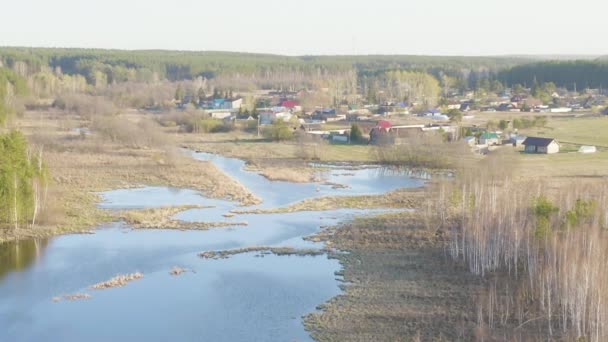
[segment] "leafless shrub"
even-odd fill
[[[319,136],[315,136],[301,132],[297,132],[296,136],[297,148],[295,152],[295,157],[300,159],[307,160],[321,160],[323,156],[323,153],[327,144],[326,140]]]
[[[158,126],[153,122],[149,120],[141,120],[137,124],[119,116],[105,116],[94,119],[92,123],[92,130],[100,136],[113,142],[123,144],[129,147],[138,148],[144,148],[161,147],[166,145],[166,136],[160,131]]]
[[[53,107],[73,113],[85,119],[90,119],[95,117],[113,114],[117,113],[117,109],[111,101],[105,97],[101,96],[95,96],[83,94],[65,94],[56,98],[53,104]]]
[[[453,168],[458,165],[459,157],[464,155],[466,151],[462,144],[446,142],[444,138],[441,134],[429,133],[431,134],[422,133],[411,136],[404,137],[400,139],[399,144],[382,144],[375,147],[372,151],[374,159],[379,162],[385,164],[400,166],[420,168]]]
[[[513,162],[505,155],[497,155],[486,160],[477,168],[459,176],[455,181],[438,186],[434,207],[435,222],[450,233],[449,253],[456,259],[464,260],[471,272],[487,278],[500,280],[490,282],[486,293],[479,298],[480,328],[503,329],[503,333],[514,337],[522,335],[525,329],[546,335],[602,341],[608,337],[608,279],[608,239],[607,230],[608,187],[576,182],[557,188],[550,188],[540,182],[522,182],[511,176]]]

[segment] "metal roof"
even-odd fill
[[[533,137],[528,137],[523,143],[523,145],[528,145],[546,147],[552,143],[555,139],[551,138]]]

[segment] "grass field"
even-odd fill
[[[521,132],[529,136],[539,136],[555,138],[561,143],[568,143],[580,145],[594,145],[599,148],[602,147],[608,150],[608,116],[601,117],[562,118],[549,119],[547,127],[523,130]]]

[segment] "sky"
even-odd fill
[[[608,55],[608,27],[605,22],[608,4],[605,0],[385,0],[195,0],[3,0],[0,10],[0,46],[67,47],[257,52],[290,55],[412,54],[425,55]]]

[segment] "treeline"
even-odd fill
[[[22,73],[35,73],[49,68],[53,71],[58,70],[67,75],[83,75],[89,84],[96,84],[100,82],[117,83],[128,81],[144,81],[149,82],[162,79],[178,81],[200,77],[210,79],[222,76],[237,76],[241,78],[255,75],[258,78],[270,79],[279,75],[291,75],[301,78],[313,77],[320,78],[351,72],[369,75],[389,70],[413,70],[430,73],[438,77],[445,74],[457,77],[466,77],[472,72],[491,73],[529,61],[519,58],[481,57],[394,56],[313,56],[295,57],[261,54],[218,52],[196,52],[151,50],[147,51],[136,51],[85,49],[32,48],[5,47],[0,49],[0,60],[4,65],[18,70]]]
[[[608,87],[608,61],[604,60],[588,61],[578,61],[549,61],[515,66],[511,68],[503,70],[498,74],[497,78],[509,86],[519,84],[531,87],[535,84],[539,84],[553,82],[556,86],[574,90],[581,90],[589,88],[596,89]]]

